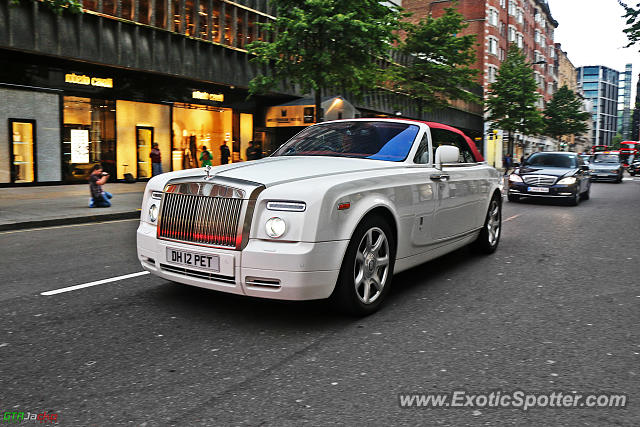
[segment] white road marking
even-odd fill
[[[136,277],[149,274],[149,271],[142,271],[140,272],[134,273],[111,278],[96,281],[83,284],[76,285],[64,288],[43,292],[40,294],[45,296],[49,296],[72,291],[85,288],[104,284],[124,280],[130,278]]]
[[[523,214],[517,214],[515,215],[510,217],[504,220],[503,221],[503,222],[507,222],[517,218]]]
[[[75,224],[55,226],[44,227],[16,230],[0,232],[0,235],[9,234],[37,231],[54,229],[65,228],[77,227],[92,226],[99,224],[105,224],[122,222],[139,221],[141,220],[138,218],[134,218],[132,219],[128,219],[105,221],[91,222],[87,223]]]
[[[632,181],[635,179],[631,177],[625,177],[624,176],[623,181]]]

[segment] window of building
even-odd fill
[[[151,5],[151,0],[138,0],[138,15],[137,22],[148,25],[151,24],[151,16],[152,12]]]
[[[515,42],[516,40],[516,30],[515,26],[509,25],[508,32],[508,38],[509,42]]]
[[[154,26],[162,28],[166,28],[167,24],[167,2],[162,0],[156,0],[155,3],[155,18],[154,16],[155,21]]]
[[[517,21],[519,24],[523,24],[524,22],[524,12],[522,8],[518,8],[517,11],[516,17]]]
[[[489,11],[489,24],[493,26],[498,26],[499,20],[499,14],[498,10],[490,6]]]
[[[522,33],[517,33],[516,37],[517,43],[518,48],[522,49],[524,46],[524,37]]]
[[[499,68],[493,65],[489,65],[488,68],[488,82],[490,83],[494,83],[497,79],[498,69]]]
[[[182,33],[183,29],[182,18],[181,0],[171,0],[172,14],[172,30],[177,33]]]
[[[210,22],[209,12],[208,8],[210,3],[206,1],[201,1],[199,2],[198,18],[198,24],[197,37],[205,40],[209,40],[210,34],[209,30]]]
[[[515,0],[509,0],[509,6],[508,11],[509,15],[514,16],[516,16],[517,10],[517,8]]]
[[[555,66],[552,64],[548,64],[548,74],[550,75],[554,75],[555,73]]]
[[[66,96],[63,99],[63,180],[67,182],[86,182],[92,165],[96,163],[101,163],[104,170],[114,177],[116,176],[115,117],[115,101]]]
[[[506,6],[506,0],[500,0],[500,6],[504,9]]]
[[[498,52],[498,39],[492,36],[488,36],[488,54],[492,54],[497,56]]]
[[[534,39],[535,43],[540,43],[540,32],[537,28],[534,33]]]
[[[35,156],[36,122],[33,120],[9,119],[9,157],[10,179],[12,183],[23,183],[35,181]]]
[[[554,86],[552,82],[548,82],[550,83],[547,83],[547,93],[549,94],[553,94],[554,92]]]
[[[134,0],[120,0],[121,4],[121,12],[120,17],[124,19],[131,20],[135,19],[134,18]]]
[[[197,36],[196,35],[196,18],[194,6],[194,0],[185,0],[184,3],[185,17],[184,15],[185,29],[185,35],[193,37]]]
[[[503,48],[499,48],[499,51],[498,56],[501,62],[505,60],[505,50]]]
[[[546,27],[546,23],[545,19],[540,19],[540,24],[541,28],[545,29]]]
[[[545,36],[541,36],[540,40],[540,44],[542,48],[542,49],[546,49],[546,38]]]

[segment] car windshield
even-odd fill
[[[409,124],[380,121],[346,121],[322,124],[309,127],[295,136],[274,152],[272,156],[323,156],[361,158],[399,162],[405,160],[419,131],[419,126]]]
[[[545,167],[574,168],[577,166],[576,157],[568,155],[551,153],[535,153],[526,160],[525,164],[530,166]]]
[[[618,154],[596,154],[593,159],[593,163],[619,163],[619,158]]]

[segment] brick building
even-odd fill
[[[483,86],[486,96],[490,84],[495,81],[500,65],[504,61],[509,45],[513,43],[520,47],[533,65],[540,96],[538,106],[541,110],[551,98],[557,87],[557,70],[555,66],[555,55],[554,32],[559,24],[553,18],[546,0],[460,0],[456,3],[450,0],[403,0],[403,7],[413,13],[412,20],[416,22],[427,16],[439,17],[443,15],[446,8],[454,6],[465,18],[468,25],[463,34],[475,34],[477,38],[477,59],[474,68],[482,71],[478,82]],[[556,149],[555,144],[546,138],[526,137],[516,134],[516,156],[533,151],[537,148]]]

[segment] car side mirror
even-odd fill
[[[460,151],[458,147],[450,145],[444,145],[437,148],[435,154],[435,163],[437,168],[441,168],[442,164],[451,163],[457,163],[459,160]]]
[[[581,165],[580,168],[583,171],[589,171],[590,169],[588,165]]]

